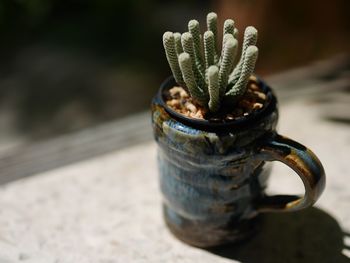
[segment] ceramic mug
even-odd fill
[[[258,213],[269,211],[294,211],[306,208],[314,204],[321,194],[325,185],[325,175],[322,165],[316,156],[307,148],[299,143],[278,134],[276,128],[278,117],[277,101],[272,91],[263,81],[256,78],[256,82],[267,95],[267,99],[263,108],[237,120],[225,122],[212,122],[185,117],[167,106],[164,97],[164,92],[176,85],[174,78],[169,78],[162,85],[152,104],[152,120],[155,139],[158,145],[158,163],[160,178],[160,186],[163,198],[163,208],[164,218],[168,227],[174,235],[185,242],[198,247],[210,247],[232,242],[236,242],[252,234],[255,230]],[[304,197],[282,195],[274,196],[267,196],[264,192],[270,171],[270,161],[279,161],[284,163],[295,171],[297,175],[301,178],[305,188]]]

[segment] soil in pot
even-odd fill
[[[246,116],[258,110],[262,109],[267,101],[267,96],[257,83],[255,79],[252,78],[248,83],[247,91],[245,93],[239,100],[235,106],[231,109],[224,111],[222,110],[215,114],[209,113],[207,109],[196,104],[190,96],[187,90],[182,87],[178,86],[174,86],[173,88],[169,89],[165,96],[167,106],[186,117],[197,119],[213,121],[217,121],[221,120],[230,121],[238,119]]]

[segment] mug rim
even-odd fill
[[[159,103],[171,117],[183,124],[196,129],[208,131],[217,131],[231,129],[243,129],[255,124],[259,120],[260,120],[269,115],[276,110],[277,104],[277,100],[271,88],[262,80],[256,76],[258,84],[267,96],[267,102],[262,108],[255,111],[246,116],[244,116],[234,120],[228,120],[214,121],[198,119],[190,118],[183,115],[170,108],[166,103],[164,98],[165,90],[168,90],[177,84],[173,76],[170,76],[162,83],[159,90],[157,94],[157,99]]]

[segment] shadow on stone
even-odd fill
[[[350,238],[349,234],[344,233],[335,219],[325,212],[316,208],[310,208],[303,211],[293,213],[275,214],[266,214],[262,215],[262,225],[261,229],[255,236],[243,243],[213,248],[208,250],[213,253],[224,257],[240,261],[243,263],[275,263],[279,262],[289,263],[296,262],[301,263],[318,262],[323,263],[325,262],[350,263],[350,258],[341,252],[347,251],[350,256],[350,247],[345,245],[343,241],[345,237]]]

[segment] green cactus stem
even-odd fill
[[[183,53],[184,52],[182,47],[181,40],[181,34],[177,32],[172,35],[174,35],[175,47],[176,53],[178,57],[181,53]]]
[[[195,61],[198,68],[200,72],[204,75],[204,64],[202,52],[201,47],[201,37],[199,23],[197,20],[190,20],[188,24],[188,28],[189,32],[192,36],[193,40],[194,51]]]
[[[214,44],[215,48],[214,53],[215,62],[216,64],[219,60],[218,51],[218,45],[217,40],[218,36],[217,29],[217,14],[213,12],[209,13],[208,12],[207,19],[207,27],[208,31],[212,31],[214,35]]]
[[[257,31],[254,27],[250,26],[245,29],[244,39],[243,41],[242,54],[240,60],[237,65],[233,72],[231,74],[229,78],[229,82],[237,81],[241,74],[243,63],[245,56],[246,51],[249,46],[251,46],[256,45],[258,34],[257,36]]]
[[[226,100],[227,101],[231,101],[233,103],[241,96],[243,95],[246,90],[247,84],[252,73],[253,73],[258,55],[258,48],[255,46],[249,46],[246,50],[241,72],[240,76],[238,80],[230,90],[225,94]]]
[[[226,38],[223,48],[223,54],[221,59],[221,63],[219,73],[219,90],[220,98],[222,98],[225,93],[228,82],[228,78],[233,66],[234,56],[236,52],[237,47],[238,43],[236,39],[234,39],[233,35],[229,34],[225,34]]]
[[[234,34],[233,34],[236,39],[238,39],[239,30],[236,28],[234,28]]]
[[[190,54],[184,52],[184,53],[180,54],[179,58],[178,59],[183,78],[190,93],[192,97],[199,105],[206,106],[207,101],[206,100],[205,96],[203,96],[203,91],[197,85],[192,67],[193,65],[192,60]]]
[[[188,32],[186,32],[182,34],[181,40],[184,52],[188,53],[190,56],[192,65],[192,69],[194,73],[195,79],[198,85],[201,87],[205,86],[205,79],[200,69],[197,65],[195,58],[194,43],[192,34]]]
[[[179,65],[178,61],[178,57],[175,50],[175,43],[174,34],[171,32],[165,32],[163,36],[163,43],[166,54],[167,59],[172,72],[176,82],[180,85],[184,85],[185,84],[183,80],[181,71]]]
[[[233,20],[232,19],[228,19],[226,20],[225,20],[224,24],[224,28],[223,35],[227,34],[231,34],[234,35],[235,25]]]
[[[209,110],[214,113],[218,111],[220,107],[219,80],[219,68],[215,65],[213,65],[208,68],[208,86],[210,98],[208,105],[209,106]]]
[[[204,44],[205,60],[205,64],[206,68],[208,68],[212,65],[214,65],[215,47],[215,40],[214,35],[212,31],[206,31],[204,34]]]

